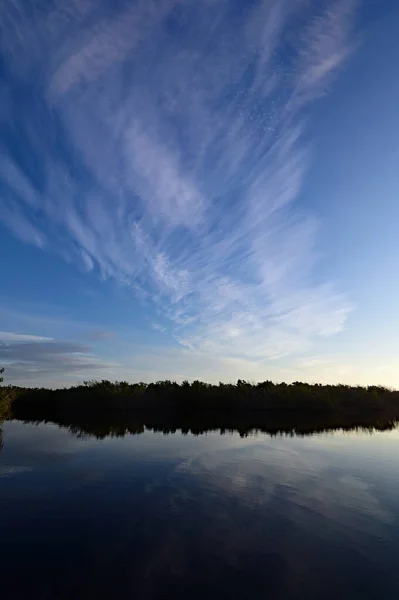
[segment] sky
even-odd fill
[[[199,379],[215,382],[240,379],[383,385],[399,388],[399,235],[399,74],[399,4],[394,0],[128,0],[31,0],[3,0],[0,33],[0,362],[5,368],[5,383],[57,387],[92,379],[137,381]]]

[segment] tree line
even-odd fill
[[[311,384],[297,381],[292,383],[275,383],[269,380],[253,383],[238,378],[236,383],[211,384],[197,380],[179,382],[167,380],[150,383],[129,383],[125,381],[88,381],[74,387],[52,390],[41,388],[24,388],[16,386],[1,386],[0,406],[1,412],[15,418],[44,418],[77,411],[87,413],[126,411],[155,411],[173,414],[195,414],[205,411],[213,411],[224,414],[263,413],[280,412],[296,414],[301,413],[315,413],[344,418],[358,418],[359,422],[367,416],[394,420],[399,419],[399,392],[382,386],[352,386],[341,384],[333,385]]]

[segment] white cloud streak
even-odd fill
[[[254,360],[280,357],[308,349],[315,339],[342,331],[351,306],[330,281],[321,281],[314,275],[316,219],[298,214],[295,206],[310,159],[305,136],[309,102],[322,95],[350,50],[350,34],[354,4],[351,0],[332,1],[321,10],[319,3],[261,0],[245,7],[233,2],[138,1],[124,5],[111,18],[105,3],[72,3],[69,8],[55,0],[29,16],[22,2],[6,1],[1,49],[9,73],[11,95],[30,85],[31,112],[16,124],[11,102],[9,119],[27,152],[37,156],[40,185],[34,186],[8,146],[0,174],[17,206],[13,213],[2,197],[0,218],[25,242],[48,245],[86,270],[96,270],[142,293],[169,320],[175,339],[192,350],[227,356],[244,356]]]
[[[83,344],[69,341],[61,341],[46,337],[9,332],[0,332],[0,364],[5,366],[6,384],[31,385],[42,384],[45,378],[46,384],[56,387],[67,384],[75,383],[85,376],[100,378],[106,376],[107,371],[111,368],[116,369],[119,364],[106,361],[91,352],[91,348]]]
[[[34,342],[51,341],[52,338],[27,334],[21,334],[10,332],[0,331],[0,342]]]

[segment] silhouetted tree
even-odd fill
[[[297,431],[301,423],[317,421],[319,428],[365,426],[387,426],[399,420],[399,392],[379,386],[320,385],[297,381],[290,384],[267,381],[254,384],[239,378],[235,384],[221,382],[215,385],[196,380],[190,383],[186,380],[181,383],[169,380],[150,383],[113,382],[106,380],[86,382],[82,385],[57,390],[20,388],[15,386],[1,386],[0,391],[0,417],[33,420],[51,420],[61,424],[83,426],[83,431],[97,431],[97,435],[125,435],[126,414],[129,422],[134,418],[136,429],[151,423],[155,426],[171,422],[174,427],[200,431],[210,426],[219,429],[238,429],[243,436],[255,428],[269,428],[271,423],[281,422],[280,415],[284,415],[283,428]]]

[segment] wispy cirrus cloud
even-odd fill
[[[302,215],[295,207],[310,160],[306,131],[310,102],[322,95],[350,50],[353,0],[324,3],[278,1],[183,3],[177,0],[150,0],[118,4],[117,10],[104,2],[63,3],[54,0],[39,8],[28,8],[22,3],[5,1],[5,16],[0,45],[6,68],[6,87],[15,102],[10,102],[3,149],[7,162],[1,171],[4,187],[17,206],[12,214],[1,211],[0,217],[24,241],[48,246],[87,270],[98,270],[146,296],[170,322],[171,331],[180,343],[196,351],[255,359],[279,357],[306,349],[319,337],[342,331],[351,305],[330,281],[321,281],[314,275],[316,218]],[[31,110],[21,117],[21,89]],[[16,139],[23,149],[14,153]]]

